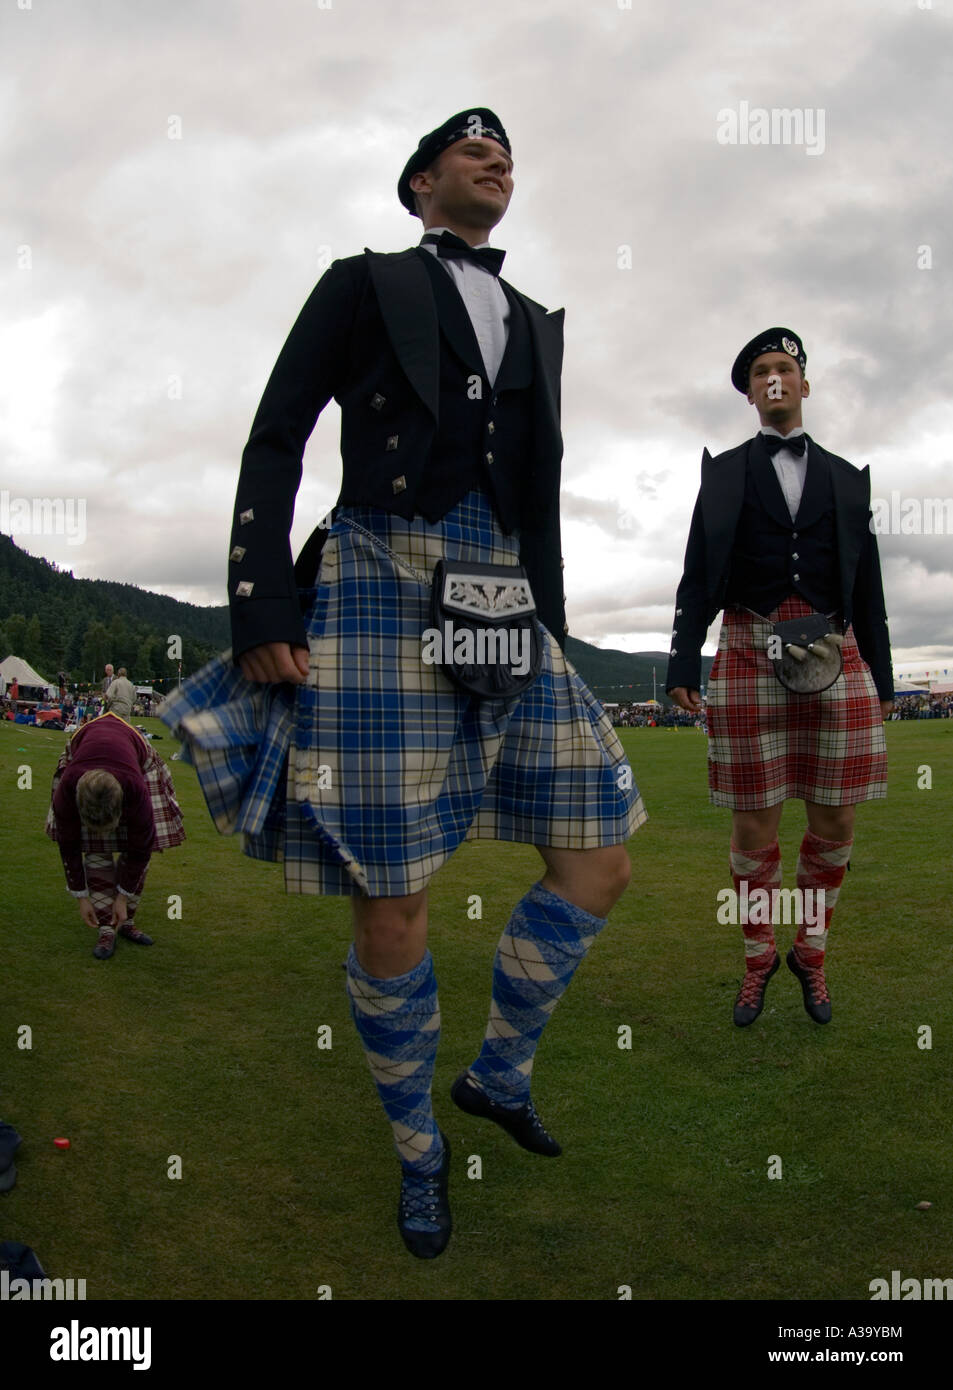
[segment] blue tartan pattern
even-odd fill
[[[421,962],[407,974],[384,980],[371,977],[362,969],[352,944],[347,961],[347,984],[350,1007],[381,1102],[391,1124],[399,1160],[406,1168],[428,1174],[440,1167],[443,1149],[432,1108],[431,1089],[440,1035],[440,1013],[432,955],[427,949]]]
[[[597,934],[607,923],[548,890],[539,881],[516,906],[499,942],[494,962],[492,995],[486,1035],[480,1054],[468,1071],[492,1100],[511,1108],[520,1108],[530,1099],[530,1080],[537,1044],[546,1024]]]
[[[423,631],[430,625],[430,590],[346,520],[360,524],[426,577],[439,559],[517,564],[519,538],[502,534],[487,497],[473,491],[440,521],[413,523],[374,508],[339,509],[327,539],[315,588],[308,593],[309,678],[304,685],[266,686],[244,680],[226,652],[170,694],[159,714],[185,745],[183,757],[194,765],[215,823],[222,832],[242,831],[247,855],[284,861],[286,887],[292,892],[401,896],[419,891],[465,838],[489,838],[569,848],[592,848],[624,841],[647,817],[611,721],[543,627],[543,672],[526,694],[506,700],[473,700],[421,659]]]

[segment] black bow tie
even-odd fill
[[[502,250],[489,247],[476,249],[454,234],[445,231],[439,235],[429,234],[423,237],[423,243],[436,244],[438,257],[468,259],[478,264],[495,276],[499,276],[506,253]]]
[[[762,439],[771,458],[781,449],[787,449],[796,454],[803,455],[806,450],[806,435],[791,436],[784,438],[773,435],[762,434]]]

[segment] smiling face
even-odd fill
[[[769,425],[784,434],[802,425],[801,414],[801,402],[810,394],[810,387],[797,361],[786,352],[772,351],[756,357],[750,366],[748,401],[757,408],[762,425]]]
[[[489,232],[504,216],[513,192],[512,161],[503,146],[489,138],[462,139],[448,147],[428,169],[414,175],[410,181],[411,189],[417,197],[425,227],[447,226],[473,244],[487,240]]]

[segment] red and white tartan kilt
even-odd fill
[[[766,648],[775,622],[804,615],[814,610],[803,598],[787,598],[770,618],[761,618],[739,608],[725,609],[718,648],[707,686],[708,759],[711,804],[742,811],[763,809],[793,798],[835,807],[886,797],[886,748],[880,703],[870,670],[860,655],[851,627],[846,631],[842,648],[844,672],[831,687],[817,694],[796,694],[785,689],[775,676]]]
[[[145,755],[141,772],[148,786],[152,804],[156,835],[153,852],[175,847],[186,839],[181,809],[176,800],[173,780],[165,762],[146,740],[142,739]],[[95,836],[84,826],[82,830],[82,853],[124,853],[128,846],[128,828],[121,820],[114,830]],[[64,771],[72,757],[72,739],[66,746],[58,761],[52,780],[51,803],[47,813],[45,832],[54,841],[60,840],[52,803],[52,799]]]

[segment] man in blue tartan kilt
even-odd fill
[[[744,935],[746,972],[734,1006],[734,1024],[747,1027],[762,1013],[767,983],[781,965],[772,930],[780,913],[782,872],[778,832],[785,799],[804,800],[807,820],[796,869],[797,936],[786,960],[801,986],[804,1008],[821,1025],[833,1017],[823,963],[831,919],[851,854],[856,803],[886,796],[886,755],[883,721],[892,707],[893,680],[878,549],[871,527],[869,473],[820,447],[803,431],[802,402],[809,394],[804,346],[792,330],[776,326],[756,336],[741,350],[732,367],[731,382],[758,411],[762,429],[753,439],[712,459],[706,450],[678,594],[666,688],[683,709],[699,711],[701,648],[710,622],[722,607],[725,615],[707,690],[709,799],[732,810],[730,865]],[[777,635],[774,625],[791,623],[796,631]]]
[[[511,145],[495,113],[479,108],[458,113],[421,140],[398,181],[398,196],[427,232],[419,246],[397,254],[365,253],[332,263],[301,311],[268,382],[243,456],[229,557],[233,649],[174,692],[162,715],[183,740],[219,829],[244,833],[246,854],[283,861],[288,891],[351,895],[355,928],[346,970],[351,1009],[402,1164],[398,1224],[407,1249],[423,1259],[439,1255],[450,1237],[449,1144],[435,1122],[430,1095],[440,1022],[433,963],[427,945],[427,883],[465,837],[535,844],[546,870],[513,911],[496,951],[488,1027],[480,1054],[450,1091],[458,1108],[496,1123],[532,1153],[555,1157],[561,1148],[541,1124],[529,1092],[534,1053],[544,1025],[630,877],[626,840],[646,815],[612,723],[566,659],[559,520],[562,310],[551,314],[498,277],[503,256],[486,242],[511,201]],[[438,561],[524,567],[535,600],[542,669],[524,694],[475,699],[424,658],[424,634],[431,626],[431,576]],[[343,485],[329,525],[319,525],[293,567],[288,540],[304,447],[320,412],[333,396],[342,408]]]

